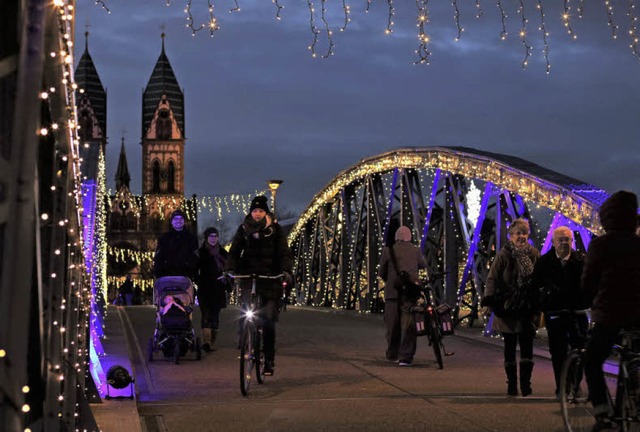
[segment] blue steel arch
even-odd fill
[[[435,285],[437,298],[454,306],[457,320],[475,319],[487,272],[496,252],[506,240],[506,226],[517,216],[531,220],[533,244],[544,252],[549,248],[552,229],[563,223],[575,231],[577,248],[585,250],[592,236],[602,233],[596,213],[607,195],[604,190],[516,157],[461,147],[423,147],[398,149],[365,159],[340,173],[314,197],[291,231],[288,239],[295,255],[295,273],[297,281],[297,301],[303,304],[379,312],[383,303],[383,284],[376,276],[381,250],[398,225],[410,227],[427,260],[429,273],[446,275]]]

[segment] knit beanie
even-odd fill
[[[609,197],[602,205],[599,212],[600,221],[602,226],[606,232],[613,231],[635,232],[637,225],[637,220],[638,201],[637,197],[634,193],[626,191],[618,191]]]
[[[404,226],[400,226],[402,227],[398,228],[395,234],[395,240],[397,241],[401,241],[410,242],[412,237],[411,231],[408,227]]]
[[[258,196],[256,196],[252,201],[250,206],[249,213],[250,213],[255,209],[261,209],[265,211],[267,213],[269,213],[268,201],[266,196],[262,195]]]
[[[169,220],[172,221],[174,217],[178,216],[182,216],[185,221],[187,220],[187,218],[185,214],[182,210],[178,209],[172,212]]]
[[[207,227],[204,232],[204,236],[205,240],[212,234],[219,234],[219,230],[214,227]]]

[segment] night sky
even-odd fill
[[[246,194],[266,187],[266,178],[284,179],[277,201],[285,208],[300,213],[310,202],[311,198],[343,170],[365,158],[400,147],[462,146],[517,156],[613,192],[625,188],[640,194],[640,63],[629,48],[627,0],[612,1],[619,37],[613,40],[603,1],[570,2],[575,40],[567,35],[562,23],[563,2],[544,0],[551,72],[546,74],[537,2],[527,1],[527,42],[533,49],[527,69],[521,67],[525,49],[518,35],[522,24],[517,1],[502,0],[506,17],[507,40],[501,41],[502,22],[496,1],[479,0],[484,16],[476,18],[475,1],[458,1],[463,34],[459,42],[451,1],[429,2],[430,65],[415,65],[417,44],[416,1],[395,1],[394,33],[385,35],[388,13],[387,1],[373,0],[370,13],[365,13],[367,0],[350,1],[352,21],[345,32],[338,32],[344,21],[340,1],[327,1],[327,15],[333,34],[335,54],[328,59],[312,58],[307,47],[312,42],[307,1],[280,0],[282,20],[275,20],[276,7],[270,0],[239,1],[241,12],[228,13],[232,0],[214,2],[221,29],[211,38],[206,28],[193,36],[185,26],[184,1],[138,0],[106,2],[112,13],[108,14],[91,0],[77,3],[76,62],[84,49],[84,32],[89,24],[89,50],[108,94],[107,185],[113,189],[121,136],[124,131],[133,192],[140,192],[142,94],[160,52],[162,31],[166,32],[165,50],[185,94],[186,124],[186,193],[202,195]],[[208,18],[207,1],[193,0],[192,11],[197,24]],[[316,22],[322,33],[321,1],[315,0]],[[319,34],[318,54],[327,51],[326,35]],[[584,18],[578,19],[575,6],[585,3]]]

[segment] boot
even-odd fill
[[[216,340],[218,331],[216,328],[216,330],[212,330],[211,333],[210,344],[212,350],[213,348],[213,346]]]
[[[533,360],[529,359],[521,359],[520,364],[520,387],[521,393],[523,397],[528,396],[532,394],[531,381],[531,377],[534,364]]]
[[[202,348],[205,352],[209,353],[211,350],[211,348],[212,330],[208,328],[203,328],[202,331],[203,343]]]
[[[518,396],[517,385],[517,364],[514,362],[505,362],[504,365],[508,381],[507,380],[508,387],[507,392],[509,396]]]

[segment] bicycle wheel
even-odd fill
[[[253,352],[254,342],[254,338],[253,323],[246,322],[244,326],[241,342],[240,353],[240,387],[242,395],[246,396],[249,392],[251,381],[251,377],[255,361]]]
[[[629,393],[628,388],[628,381],[627,384],[618,388],[616,404],[619,407],[621,431],[624,432],[636,432],[640,431],[640,420],[638,416],[636,401]]]
[[[265,367],[265,361],[266,361],[262,345],[263,343],[263,337],[262,330],[258,330],[256,333],[255,343],[254,345],[256,364],[256,376],[258,384],[263,384],[265,377],[264,373]]]
[[[438,364],[439,369],[443,369],[444,365],[443,360],[442,335],[441,336],[438,320],[434,311],[432,310],[429,314],[430,318],[431,336],[431,343],[435,358]]]
[[[567,356],[563,365],[561,373],[561,379],[559,392],[561,411],[566,432],[589,431],[592,429],[594,422],[591,403],[588,398],[588,392],[583,375],[583,352],[579,350],[572,350]]]

